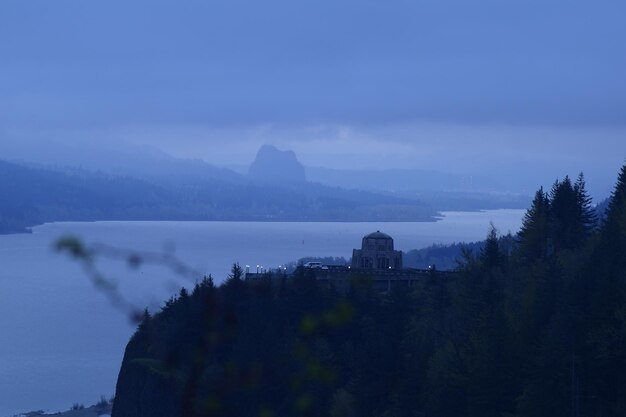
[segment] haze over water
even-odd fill
[[[0,293],[6,294],[0,306],[0,328],[4,329],[0,348],[0,416],[37,409],[55,411],[69,408],[75,402],[90,404],[96,402],[101,395],[112,396],[125,345],[135,328],[125,316],[109,304],[105,297],[94,289],[79,265],[52,250],[52,244],[61,236],[73,233],[88,243],[103,243],[112,246],[144,251],[174,250],[177,257],[202,274],[213,274],[217,283],[223,280],[233,262],[272,267],[306,256],[350,256],[352,249],[359,246],[362,235],[379,229],[394,237],[396,248],[405,251],[438,243],[482,240],[486,234],[491,220],[502,233],[517,232],[524,210],[497,210],[485,212],[449,212],[442,221],[431,223],[337,223],[171,222],[126,222],[54,223],[36,227],[31,234],[0,236]],[[192,287],[194,278],[180,278],[163,267],[143,266],[132,272],[123,262],[104,260],[98,264],[107,276],[119,279],[120,291],[141,306],[148,305],[155,309],[181,286]]]

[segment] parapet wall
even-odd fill
[[[365,285],[372,285],[373,287],[382,291],[391,291],[392,288],[410,288],[414,283],[428,279],[450,279],[455,277],[457,273],[453,271],[439,271],[432,269],[394,269],[384,270],[353,268],[341,266],[331,266],[323,268],[309,269],[314,274],[317,281],[339,288],[346,288],[352,283],[362,283]],[[268,276],[267,274],[247,273],[245,279],[260,279]]]
[[[389,291],[393,288],[410,288],[412,284],[429,278],[440,279],[449,279],[454,277],[457,273],[450,271],[444,271],[413,269],[395,269],[383,270],[365,269],[341,267],[336,267],[325,270],[315,270],[315,274],[316,280],[338,287],[347,287],[350,283],[357,282],[361,282],[368,284],[382,291]]]

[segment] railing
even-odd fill
[[[451,278],[458,274],[454,271],[441,271],[433,269],[416,269],[412,268],[398,269],[373,269],[353,268],[345,266],[329,266],[322,268],[314,268],[308,269],[315,274],[315,278],[320,281],[339,281],[362,277],[374,281],[408,281],[419,280],[427,278]],[[269,277],[276,278],[290,277],[291,275],[280,274],[254,273],[245,273],[245,279],[260,279]]]

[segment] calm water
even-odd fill
[[[75,402],[93,404],[101,395],[112,396],[126,341],[135,329],[124,315],[110,306],[105,297],[92,287],[79,265],[50,249],[59,236],[71,234],[81,237],[86,243],[99,243],[135,250],[175,253],[178,258],[202,274],[212,274],[218,283],[223,280],[233,262],[272,267],[306,256],[351,256],[352,249],[359,246],[363,235],[378,229],[394,237],[396,248],[405,251],[438,243],[483,240],[491,220],[502,233],[518,231],[524,210],[496,210],[484,212],[446,212],[443,220],[435,223],[294,223],[212,222],[125,222],[57,223],[36,227],[31,235],[0,235],[0,417],[36,409],[55,411],[69,408]],[[118,280],[121,291],[138,305],[156,308],[179,287],[193,285],[194,277],[178,277],[162,267],[146,266],[130,271],[122,261],[102,259],[98,266],[110,277]]]

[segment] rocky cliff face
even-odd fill
[[[250,167],[248,174],[249,178],[255,181],[272,184],[298,183],[306,181],[305,170],[303,166],[297,159],[294,151],[282,151],[270,145],[263,145],[259,150],[254,161]]]
[[[118,417],[182,417],[180,407],[181,391],[174,376],[162,364],[167,362],[163,359],[155,360],[155,354],[148,351],[155,338],[152,331],[145,327],[131,339],[126,349],[116,388],[116,396],[111,415]]]

